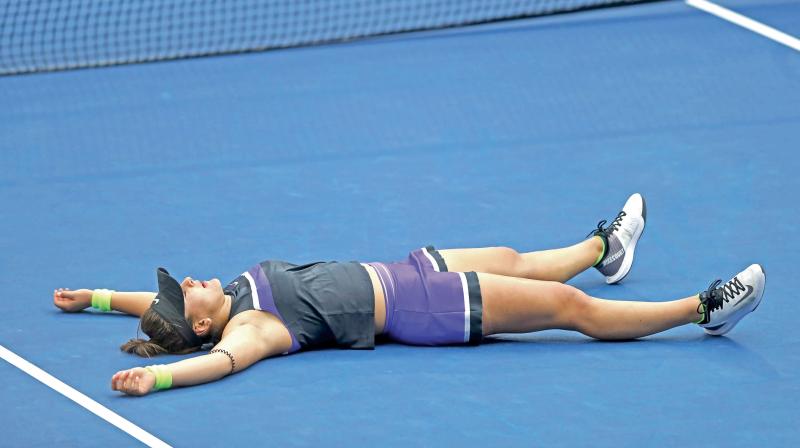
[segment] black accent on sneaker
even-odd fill
[[[723,286],[723,291],[726,301],[732,299],[739,293],[748,289],[741,282],[737,277],[733,277],[735,278],[728,282]],[[752,287],[749,287],[750,291],[752,291]]]
[[[704,313],[704,318],[699,324],[707,324],[710,320],[710,313],[715,310],[723,308],[724,304],[728,302],[732,299],[739,293],[748,289],[752,292],[752,287],[745,287],[737,276],[732,279],[721,286],[722,280],[718,279],[711,283],[707,290],[699,295],[700,301],[697,310],[698,313]]]
[[[608,227],[604,228],[603,226],[608,222],[606,220],[602,220],[598,223],[597,228],[593,233],[602,232],[606,233],[608,235],[619,229],[622,220],[626,215],[626,211],[620,211],[618,214]]]
[[[699,294],[700,303],[696,312],[704,314],[704,319],[698,324],[707,324],[710,320],[710,313],[714,310],[722,308],[723,301],[729,301],[724,296],[722,289],[718,287],[721,283],[721,279],[717,279],[709,286],[707,290]]]
[[[704,317],[700,324],[707,324],[710,320],[710,312],[716,309],[721,308],[724,297],[721,291],[718,290],[718,287],[721,282],[721,279],[717,279],[710,285],[706,291],[701,293],[699,297],[700,301],[697,310],[698,313],[703,313]]]
[[[764,276],[765,281],[766,279],[766,274],[765,270],[762,265],[759,265],[759,266],[761,269]],[[760,300],[759,302],[753,310],[753,313],[760,305]]]
[[[644,197],[642,197],[642,211],[641,216],[642,214],[642,219],[646,221],[647,211],[646,202],[644,199]]]
[[[627,215],[624,211],[620,211],[617,216],[608,227],[603,227],[607,222],[606,220],[602,220],[597,224],[597,228],[588,234],[587,237],[592,236],[600,236],[604,243],[604,251],[598,262],[594,266],[599,265],[604,260],[608,253],[609,247],[608,237],[620,227],[622,219]]]

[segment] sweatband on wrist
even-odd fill
[[[145,367],[146,369],[155,375],[156,381],[154,386],[154,390],[162,390],[171,388],[172,384],[172,375],[170,371],[163,365],[153,365]]]
[[[91,305],[92,307],[101,311],[106,312],[111,311],[111,297],[114,290],[102,289],[95,289],[92,294]]]

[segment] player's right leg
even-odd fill
[[[462,249],[447,249],[438,251],[444,260],[448,270],[454,272],[467,272],[471,271],[482,272],[506,276],[538,280],[564,282],[594,265],[603,252],[603,241],[598,237],[594,237],[569,247],[563,248],[522,253],[508,247],[497,247]]]
[[[449,271],[458,272],[467,272],[472,271],[537,280],[564,282],[590,267],[594,266],[606,276],[607,283],[617,283],[627,275],[631,268],[636,246],[645,226],[646,208],[644,200],[640,194],[634,194],[628,200],[625,205],[608,227],[602,227],[607,221],[601,221],[591,238],[569,247],[549,250],[520,253],[509,247],[498,247],[467,249],[447,249],[439,251]]]

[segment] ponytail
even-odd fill
[[[151,308],[148,308],[142,315],[140,321],[140,327],[142,331],[148,335],[151,339],[147,340],[138,338],[132,339],[120,347],[121,351],[135,354],[142,357],[150,357],[162,354],[187,354],[198,350],[201,346],[188,346],[178,331],[174,328]]]
[[[151,357],[153,356],[167,353],[167,350],[163,347],[155,343],[148,340],[141,339],[135,338],[137,339],[131,339],[120,347],[121,350],[125,352],[135,354],[141,357]]]

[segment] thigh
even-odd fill
[[[444,260],[449,271],[454,272],[467,272],[471,271],[514,276],[519,258],[519,253],[513,249],[506,247],[488,247],[484,248],[452,249],[437,250]]]
[[[483,307],[483,335],[502,333],[520,333],[537,331],[547,329],[573,329],[573,314],[583,301],[583,293],[575,288],[558,282],[534,280],[483,273],[478,273]]]

